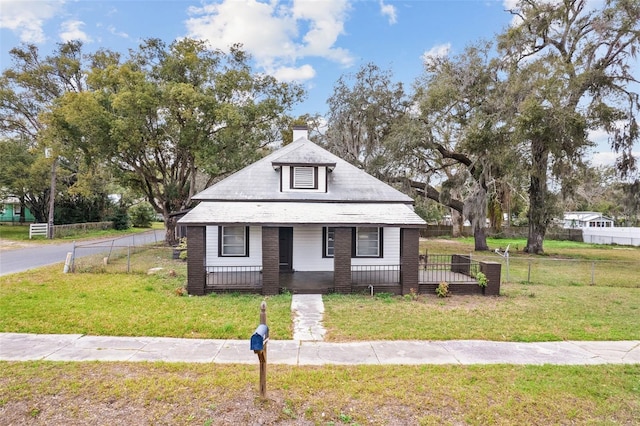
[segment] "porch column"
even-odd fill
[[[187,242],[188,246],[187,269],[187,292],[191,295],[205,295],[206,279],[205,261],[206,257],[206,226],[187,226]]]
[[[401,228],[401,257],[400,261],[401,291],[403,295],[410,294],[412,287],[417,294],[419,287],[419,228]]]
[[[480,262],[480,272],[484,273],[487,278],[487,285],[484,290],[484,294],[487,295],[499,296],[500,292],[501,278],[501,263],[495,262]]]
[[[351,293],[351,264],[352,242],[352,228],[344,228],[336,227],[334,237],[334,289],[336,293],[347,294]]]
[[[262,227],[262,295],[275,295],[279,293],[279,227]]]

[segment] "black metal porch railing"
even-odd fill
[[[240,287],[245,288],[262,287],[262,266],[208,266],[206,269],[206,286],[213,288],[233,288]]]
[[[474,260],[468,255],[429,255],[420,257],[419,284],[432,283],[436,283],[444,281],[448,283],[477,283],[476,278],[478,272],[480,271],[479,262]]]
[[[400,283],[400,265],[351,265],[351,275],[352,285],[395,285]]]

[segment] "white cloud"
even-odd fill
[[[380,0],[379,5],[380,3],[380,8],[381,12],[383,15],[388,17],[389,23],[389,24],[393,25],[393,24],[397,23],[397,14],[396,7],[392,5],[385,4],[383,0]]]
[[[309,80],[315,77],[316,73],[312,66],[306,64],[299,67],[281,67],[274,72],[273,76],[280,81],[285,82],[300,82]]]
[[[59,35],[61,39],[65,42],[73,40],[78,40],[84,42],[88,42],[92,40],[81,28],[85,25],[84,22],[77,20],[70,20],[62,23],[61,26],[61,31]]]
[[[234,43],[241,43],[244,50],[251,54],[259,66],[272,75],[281,75],[288,78],[296,74],[305,80],[315,73],[310,65],[296,66],[296,61],[302,57],[311,56],[323,58],[348,66],[354,61],[347,50],[335,46],[339,36],[344,33],[344,23],[349,5],[347,0],[326,0],[319,2],[304,0],[295,0],[291,3],[272,0],[267,3],[254,0],[222,0],[218,2],[188,9],[190,17],[186,22],[189,37],[206,40],[212,47],[225,50]]]
[[[0,0],[0,28],[6,28],[18,34],[21,42],[30,43],[43,43],[46,39],[43,28],[44,23],[48,20],[56,16],[58,11],[64,3],[64,0],[50,1],[9,0]]]
[[[113,35],[123,38],[129,38],[129,37],[128,33],[120,31],[117,31],[115,27],[113,25],[109,25],[107,29]]]
[[[427,62],[433,58],[443,57],[448,56],[451,49],[451,43],[444,43],[446,44],[441,44],[433,46],[432,48],[424,52],[422,56],[422,61]]]

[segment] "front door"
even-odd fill
[[[281,272],[291,272],[292,270],[293,238],[293,227],[279,227],[279,268]]]

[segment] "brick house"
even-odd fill
[[[179,220],[178,225],[186,227],[188,246],[188,293],[195,295],[226,291],[253,292],[268,295],[282,291],[324,293],[330,292],[347,293],[365,291],[374,284],[378,291],[405,294],[418,287],[419,229],[427,224],[414,211],[412,198],[366,173],[308,140],[306,128],[295,128],[293,142],[193,196],[200,203]]]

